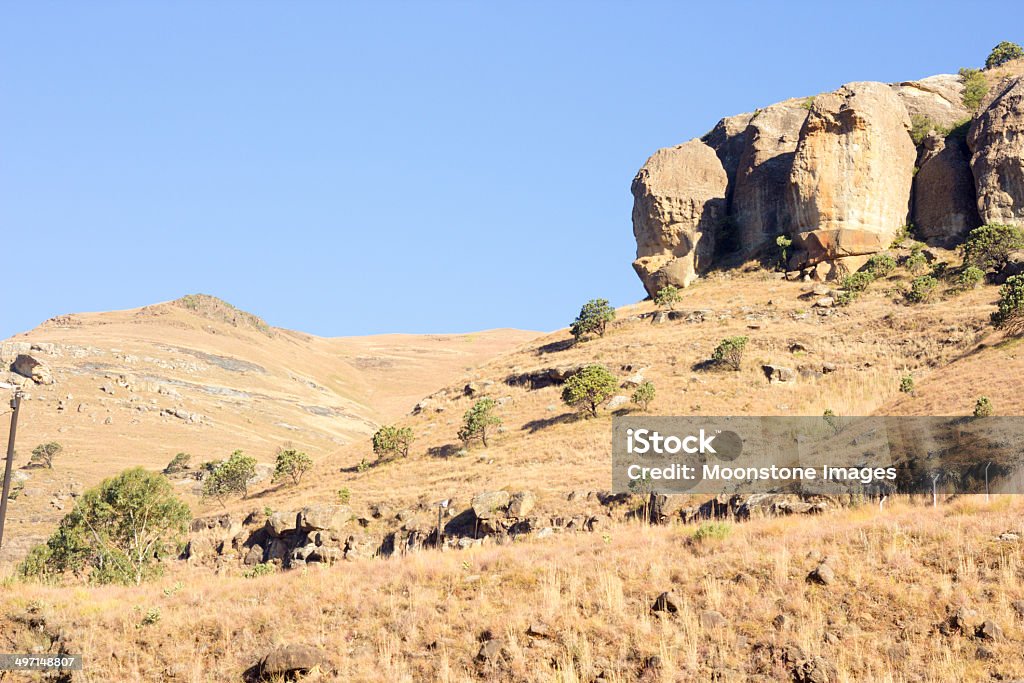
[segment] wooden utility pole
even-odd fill
[[[0,547],[2,549],[4,529],[6,518],[7,507],[14,457],[17,422],[23,393],[17,389],[11,401],[12,413],[10,425],[9,437],[2,488],[2,494],[0,494]]]

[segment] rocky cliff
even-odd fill
[[[638,243],[634,268],[651,296],[667,284],[686,286],[713,267],[758,258],[773,264],[779,260],[776,241],[780,235],[793,240],[786,268],[825,277],[858,269],[872,253],[886,249],[905,226],[912,225],[915,237],[935,246],[954,247],[975,227],[988,222],[1024,224],[1024,76],[991,74],[989,93],[974,113],[964,105],[961,77],[948,74],[897,83],[855,82],[815,97],[791,99],[748,113],[723,118],[706,136],[655,153],[633,179],[633,230]]]

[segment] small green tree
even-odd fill
[[[170,484],[164,477],[135,467],[103,482],[98,486],[85,492],[70,513],[61,520],[56,531],[45,544],[34,548],[19,569],[22,576],[52,579],[68,572],[80,575],[87,573],[89,581],[97,583],[141,583],[144,579],[160,574],[161,568],[159,561],[172,552],[187,529],[191,516],[189,508],[176,497]]]
[[[920,275],[928,268],[928,259],[920,248],[912,249],[911,254],[904,260],[904,265],[908,272],[914,275]]]
[[[188,469],[191,458],[190,454],[183,452],[178,452],[163,470],[163,474],[167,475],[178,474]]]
[[[776,237],[776,245],[780,250],[780,264],[784,269],[787,264],[788,249],[792,246],[792,239],[784,235],[780,235]]]
[[[660,307],[672,310],[677,303],[681,300],[681,291],[676,287],[672,285],[667,285],[659,290],[654,300],[656,305]]]
[[[598,408],[612,397],[618,385],[616,377],[602,365],[592,364],[584,367],[568,378],[563,389],[562,396],[563,402],[572,407],[579,409],[586,408],[595,418],[598,413]]]
[[[1024,248],[1024,232],[1017,226],[998,224],[988,224],[971,230],[963,246],[963,261],[965,266],[975,266],[985,271],[999,271],[1006,265],[1011,252]]]
[[[915,145],[920,146],[924,140],[936,127],[935,122],[927,116],[919,114],[915,114],[911,116],[911,123],[910,136]]]
[[[925,303],[931,298],[938,286],[938,280],[932,276],[928,275],[924,275],[916,278],[911,282],[911,287],[905,294],[905,298],[912,303]]]
[[[603,337],[608,323],[615,319],[615,311],[606,299],[593,299],[584,304],[575,320],[570,327],[570,331],[576,341],[580,341],[590,334],[595,333]]]
[[[866,266],[866,271],[876,278],[882,278],[890,274],[896,269],[897,265],[896,259],[890,254],[886,253],[879,253],[871,256],[868,260]]]
[[[874,282],[875,278],[873,273],[866,271],[860,271],[851,274],[843,278],[839,284],[841,289],[849,292],[858,293],[862,292],[867,289],[870,284]]]
[[[48,442],[50,443],[41,444],[34,448],[31,454],[29,465],[32,467],[43,467],[52,469],[53,465],[53,459],[62,452],[63,448],[61,444],[57,442]]]
[[[1002,41],[992,50],[985,63],[985,68],[989,69],[1000,66],[1010,61],[1018,59],[1024,58],[1024,48],[1018,44],[1008,41]]]
[[[988,84],[984,75],[980,70],[971,68],[960,68],[959,73],[960,79],[964,86],[961,96],[963,105],[972,112],[977,110],[988,91]]]
[[[998,329],[1004,330],[1010,334],[1015,335],[1024,334],[1024,275],[1016,275],[1008,278],[1000,289],[1000,297],[997,310],[991,316],[991,322]]]
[[[639,406],[642,410],[647,411],[649,404],[654,400],[656,391],[653,383],[649,381],[644,381],[636,388],[631,397],[631,402]]]
[[[485,448],[488,444],[488,429],[501,425],[502,419],[494,413],[498,405],[493,399],[485,397],[480,399],[464,414],[462,427],[458,433],[458,438],[463,442],[464,446],[468,448],[471,441],[479,439]]]
[[[712,360],[718,365],[730,368],[734,371],[740,371],[743,355],[749,338],[745,336],[736,336],[723,339],[715,349],[712,355]]]
[[[973,415],[975,418],[990,417],[993,413],[993,406],[989,398],[984,395],[977,400],[974,408]]]
[[[901,393],[913,394],[914,390],[914,379],[912,374],[907,374],[902,377],[900,381],[900,385],[899,389]]]
[[[223,505],[226,500],[232,496],[239,495],[244,499],[248,493],[248,482],[254,477],[256,462],[254,458],[244,455],[241,450],[235,450],[228,460],[216,464],[203,481],[202,493],[204,497],[216,499]]]
[[[396,425],[386,425],[379,428],[372,437],[373,449],[379,460],[393,455],[397,455],[407,458],[411,444],[414,440],[414,433],[412,427],[400,427]]]
[[[275,482],[290,478],[294,485],[298,485],[304,474],[312,468],[313,464],[312,460],[306,453],[292,449],[284,449],[277,452],[275,469],[272,481]]]
[[[957,286],[964,290],[977,288],[981,284],[984,279],[985,274],[983,270],[975,266],[967,266],[957,275]]]

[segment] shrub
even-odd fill
[[[924,303],[930,299],[938,285],[938,280],[932,276],[928,275],[924,275],[916,278],[912,281],[910,290],[905,293],[906,299],[912,303]]]
[[[29,465],[33,467],[38,467],[53,468],[53,459],[62,452],[63,448],[58,442],[48,442],[50,443],[41,444],[35,447],[31,454]]]
[[[1010,61],[1024,57],[1024,49],[1018,44],[1008,41],[1002,41],[992,50],[985,63],[985,68],[989,69],[1000,66]]]
[[[866,266],[866,272],[870,273],[874,278],[881,278],[887,276],[896,269],[897,265],[896,259],[890,254],[886,253],[879,253],[871,256],[868,260]]]
[[[858,293],[847,291],[840,291],[835,298],[835,306],[848,306],[856,300]]]
[[[787,258],[788,250],[792,245],[792,239],[784,235],[780,235],[776,237],[776,245],[780,250],[780,263],[784,269],[787,265]]]
[[[997,310],[991,316],[991,322],[998,329],[1006,330],[1010,334],[1017,335],[1024,334],[1024,275],[1016,275],[1008,278],[1004,285],[1000,289],[1000,297]]]
[[[902,377],[900,381],[900,385],[899,390],[901,393],[912,394],[914,391],[914,379],[911,374],[907,374]]]
[[[911,253],[904,261],[905,268],[913,275],[920,275],[927,269],[928,261],[922,250],[918,249],[914,249]]]
[[[1006,265],[1011,252],[1024,248],[1024,232],[1017,226],[998,224],[989,224],[976,228],[970,232],[963,246],[963,261],[965,266],[972,265],[986,271],[998,271]]]
[[[191,455],[184,452],[178,452],[163,470],[163,474],[168,475],[177,474],[189,469],[189,463],[191,459]]]
[[[728,523],[720,522],[703,522],[697,527],[692,536],[695,541],[701,542],[707,540],[723,540],[730,535],[732,528]]]
[[[715,349],[712,355],[712,360],[717,364],[730,368],[735,371],[740,371],[742,359],[749,338],[744,336],[737,336],[723,339]]]
[[[577,342],[594,332],[603,337],[609,322],[615,319],[615,311],[606,299],[593,299],[584,304],[575,320],[570,327],[570,331]]]
[[[223,505],[226,499],[238,494],[243,498],[247,498],[248,488],[248,482],[255,476],[255,459],[244,455],[241,450],[235,450],[228,460],[216,464],[204,480],[202,490],[203,497],[216,499]]]
[[[373,450],[379,459],[393,455],[404,457],[408,456],[410,446],[414,439],[414,433],[411,427],[399,427],[395,425],[386,425],[379,428],[372,437]]]
[[[579,409],[586,408],[593,416],[597,416],[599,407],[611,398],[618,386],[618,382],[614,375],[602,365],[593,364],[586,366],[568,378],[562,391],[562,401],[568,405]]]
[[[867,289],[870,284],[874,282],[876,276],[872,273],[867,271],[859,271],[843,278],[840,282],[840,288],[849,292],[859,293]]]
[[[975,266],[968,266],[961,271],[957,277],[957,285],[963,289],[974,289],[984,280],[985,274],[983,270]]]
[[[911,128],[909,132],[913,142],[916,146],[920,146],[929,133],[937,129],[934,121],[928,117],[920,114],[911,115]]]
[[[657,306],[672,310],[675,304],[681,300],[681,293],[679,289],[672,285],[667,285],[659,290],[654,300]]]
[[[641,407],[642,410],[647,411],[650,402],[655,398],[655,387],[653,383],[649,381],[644,381],[636,388],[631,397],[631,402]]]
[[[285,479],[290,478],[295,486],[299,484],[304,474],[312,468],[313,464],[312,460],[306,453],[298,451],[294,449],[280,450],[277,455],[275,469],[272,481],[277,482]]]
[[[98,486],[85,492],[77,502],[73,511],[62,519],[57,530],[44,545],[35,547],[18,569],[22,576],[52,579],[68,572],[78,575],[87,574],[89,581],[97,583],[139,583],[161,572],[160,560],[172,552],[187,530],[191,515],[189,508],[176,497],[170,484],[164,477],[135,467],[105,481]]]
[[[267,563],[258,563],[242,575],[246,578],[256,578],[276,573],[277,569],[273,564]]]
[[[350,491],[347,487],[343,487],[337,491],[337,498],[339,503],[344,505],[349,503],[351,499],[351,495]]]
[[[993,413],[993,406],[989,398],[985,396],[983,396],[977,399],[973,413],[974,418],[990,417]]]
[[[458,437],[467,448],[472,440],[479,439],[485,448],[487,444],[487,438],[489,427],[501,425],[501,418],[494,414],[497,404],[493,399],[485,397],[477,401],[464,415],[462,428],[458,431]]]
[[[964,86],[962,94],[962,102],[965,107],[972,111],[976,111],[987,93],[988,89],[988,83],[981,71],[973,68],[960,68],[959,75]]]

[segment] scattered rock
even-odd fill
[[[816,583],[822,585],[830,585],[835,583],[836,579],[834,571],[828,564],[823,562],[808,574],[807,581],[811,583]]]
[[[725,618],[720,612],[713,610],[703,610],[700,615],[700,622],[702,627],[709,630],[723,627],[727,624],[727,620]]]
[[[492,665],[502,661],[504,654],[504,648],[502,642],[497,639],[491,639],[483,642],[476,656],[476,661],[482,664]]]
[[[507,508],[507,513],[509,517],[518,518],[525,518],[534,507],[536,502],[536,497],[532,492],[526,491],[521,491],[512,495]]]
[[[507,508],[512,497],[508,491],[500,491],[483,492],[473,497],[471,503],[471,507],[477,519],[484,520],[493,519],[500,516]]]
[[[791,368],[775,365],[764,365],[763,370],[770,383],[774,384],[785,383],[790,383],[796,381],[797,375],[795,371]]]
[[[838,681],[838,672],[834,665],[819,656],[818,656],[798,662],[793,671],[793,678],[795,683],[834,683]]]
[[[997,623],[990,619],[986,619],[982,623],[978,625],[975,631],[975,636],[982,640],[997,642],[1004,640],[1004,633],[1002,629]]]
[[[280,646],[263,657],[258,666],[258,672],[260,680],[272,680],[276,678],[294,679],[301,675],[307,675],[324,666],[326,660],[322,651],[311,646],[294,644]]]
[[[677,613],[682,606],[682,602],[678,595],[671,591],[667,591],[659,595],[654,602],[651,609],[654,612],[660,612]]]
[[[629,398],[623,395],[617,395],[612,397],[609,401],[606,406],[608,410],[615,410],[625,405],[629,402]]]

